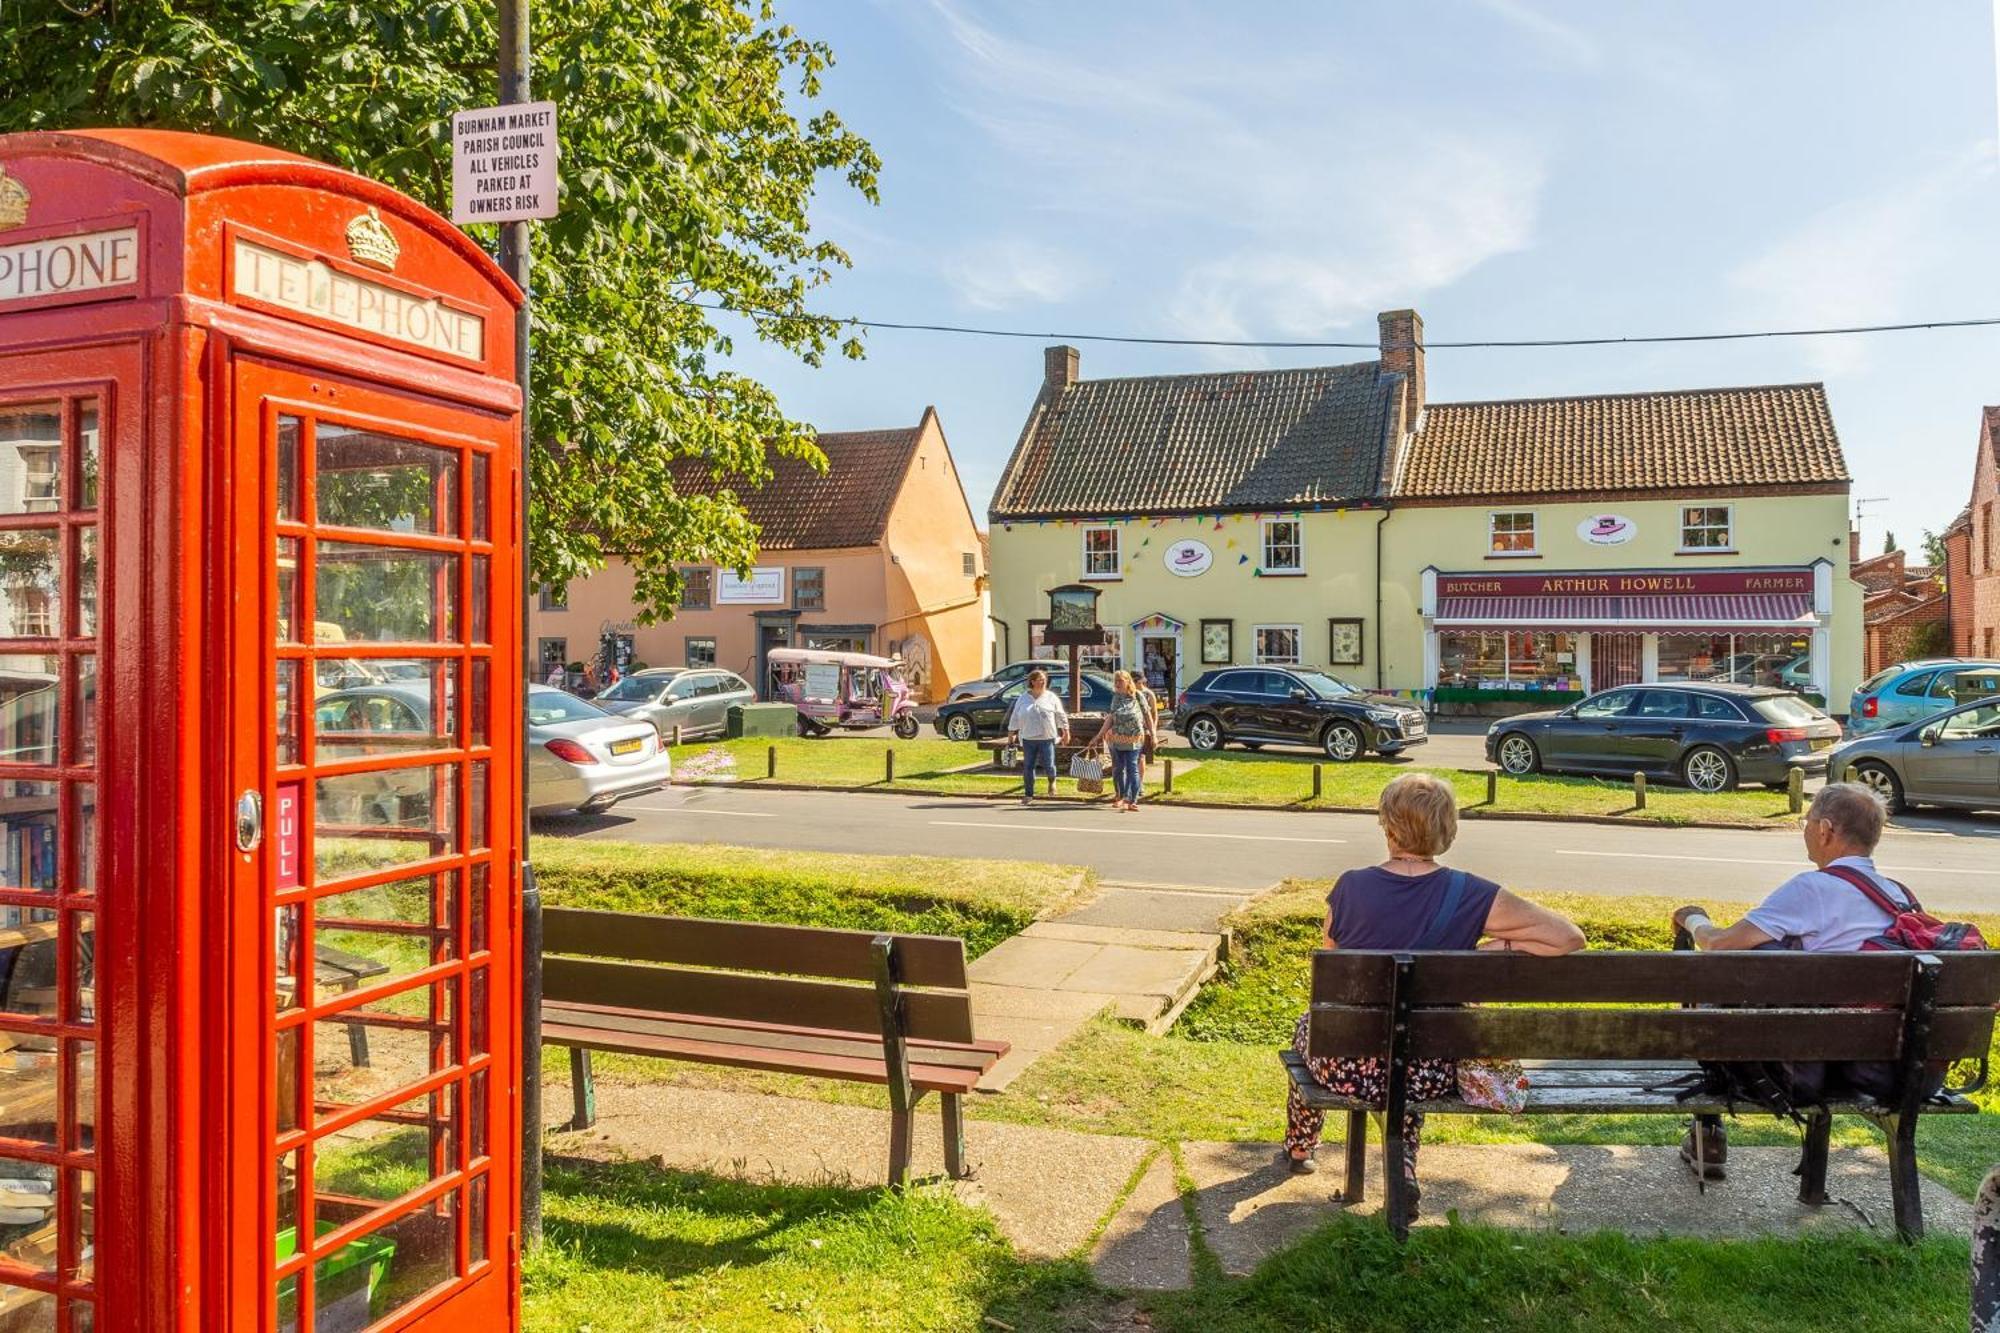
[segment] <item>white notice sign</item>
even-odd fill
[[[138,282],[140,253],[138,228],[126,228],[44,239],[0,246],[0,301],[68,295],[134,285]]]
[[[554,218],[558,213],[556,108],[554,102],[536,102],[458,112],[453,115],[452,219],[456,224]]]
[[[719,570],[715,593],[715,603],[727,605],[782,604],[785,600],[785,567],[752,567],[748,579],[740,578],[731,570]]]

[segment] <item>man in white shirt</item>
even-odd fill
[[[1814,797],[1802,828],[1806,854],[1816,868],[1791,877],[1730,927],[1716,927],[1700,905],[1681,906],[1673,915],[1674,925],[1687,931],[1696,949],[1707,951],[1781,947],[1813,952],[1854,952],[1888,926],[1891,920],[1862,890],[1832,871],[1836,868],[1865,877],[1890,901],[1908,907],[1911,895],[1879,872],[1871,858],[1886,825],[1887,806],[1873,790],[1855,783],[1828,784]],[[1720,1179],[1726,1157],[1726,1142],[1719,1118],[1702,1117],[1701,1173]],[[1692,1130],[1682,1147],[1683,1158],[1695,1165],[1695,1136]]]
[[[1023,805],[1033,802],[1036,772],[1045,769],[1048,776],[1048,795],[1054,796],[1056,777],[1056,749],[1058,742],[1068,744],[1070,740],[1069,720],[1059,695],[1048,687],[1047,672],[1037,668],[1029,673],[1024,691],[1016,697],[1009,714],[1007,728],[1011,740],[1019,743],[1023,756]]]

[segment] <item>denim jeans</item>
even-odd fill
[[[1039,769],[1047,772],[1051,794],[1057,776],[1056,765],[1056,741],[1023,739],[1020,743],[1023,755],[1023,796],[1034,795],[1035,777]]]
[[[1138,803],[1143,789],[1143,751],[1140,747],[1124,748],[1113,744],[1111,752],[1115,793],[1118,799],[1131,803]]]

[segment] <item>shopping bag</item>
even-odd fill
[[[1529,1076],[1520,1062],[1512,1060],[1466,1060],[1457,1063],[1458,1096],[1468,1105],[1491,1111],[1518,1114],[1526,1109],[1530,1084]]]
[[[1102,760],[1086,752],[1080,752],[1072,757],[1069,767],[1069,775],[1080,783],[1090,781],[1101,783],[1105,774],[1105,767]]]

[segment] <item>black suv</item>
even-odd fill
[[[1422,709],[1394,697],[1361,691],[1328,674],[1309,667],[1225,667],[1206,672],[1185,691],[1175,713],[1174,726],[1197,751],[1215,751],[1233,740],[1254,749],[1266,743],[1318,745],[1333,761],[1349,762],[1372,750],[1387,756],[1428,740],[1427,721]]]

